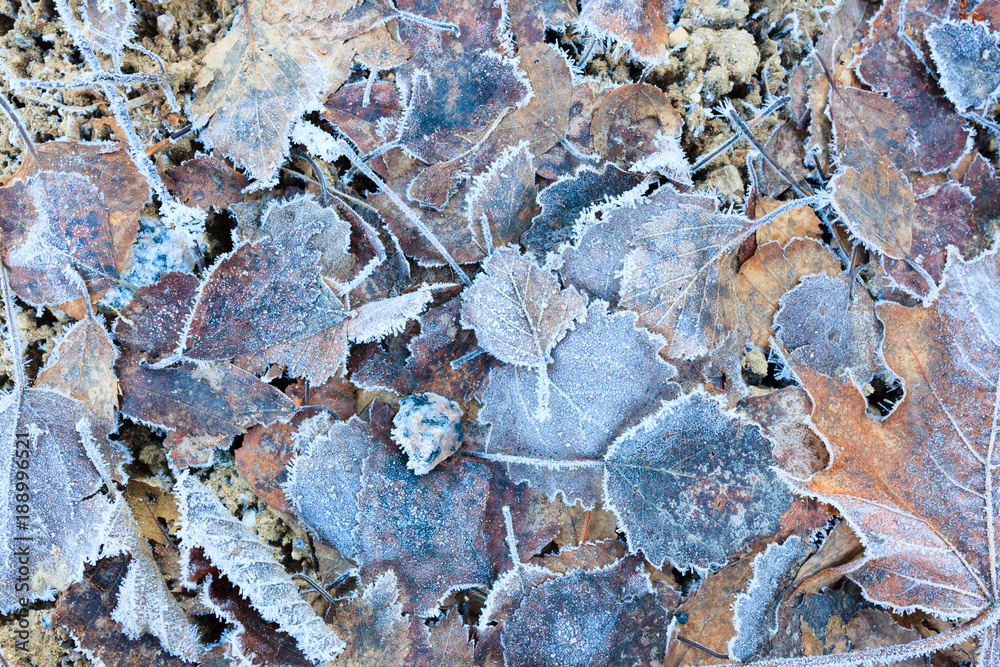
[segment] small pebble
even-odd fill
[[[171,14],[162,14],[157,17],[157,28],[160,33],[165,36],[171,32],[176,25],[176,20]]]
[[[461,446],[464,436],[461,421],[463,413],[459,404],[434,393],[425,393],[404,397],[400,402],[400,409],[394,419],[394,428],[391,434],[395,442],[404,450],[408,458],[407,467],[418,475],[426,474],[456,451]]]

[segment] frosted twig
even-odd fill
[[[797,194],[804,197],[813,193],[802,188],[796,179],[787,173],[785,169],[775,162],[767,153],[764,146],[753,136],[749,126],[742,120],[732,103],[727,100],[721,106],[722,113],[733,124],[740,134],[755,147],[762,157],[775,171],[781,175]]]
[[[20,135],[27,149],[37,163],[41,162],[34,143],[31,138],[16,112],[10,105],[4,96],[0,95],[0,104]]]
[[[132,85],[158,83],[162,80],[160,76],[148,73],[118,74],[102,70],[88,73],[78,79],[58,81],[43,81],[19,78],[11,81],[12,85],[18,88],[30,87],[42,90],[66,90],[93,87],[108,83],[120,85]]]
[[[437,21],[426,17],[403,10],[397,9],[395,13],[397,18],[405,20],[427,27],[444,31],[452,32],[456,38],[460,36],[461,32],[459,26],[450,23]]]
[[[707,155],[703,157],[691,168],[690,173],[693,174],[699,171],[734,144],[743,135],[738,133],[734,135]],[[776,99],[770,104],[753,120],[746,127],[752,128],[767,117],[787,103],[790,99],[787,95]]]
[[[125,102],[112,83],[108,81],[96,82],[96,87],[101,91],[108,103],[117,122],[125,136],[129,155],[156,194],[164,201],[173,201],[173,197],[168,191],[151,159],[146,153],[132,122]],[[92,46],[76,21],[67,0],[55,0],[55,6],[63,23],[84,60],[94,73],[105,72]]]

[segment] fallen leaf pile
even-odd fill
[[[11,387],[1,401],[0,612],[11,618],[40,610],[93,665],[419,666],[694,665],[725,661],[759,665],[1000,664],[1000,253],[1000,179],[995,170],[1000,64],[1000,9],[993,1],[887,0],[877,9],[857,0],[830,7],[816,45],[783,82],[788,97],[765,101],[781,118],[764,137],[726,100],[716,110],[742,142],[749,185],[743,207],[725,206],[683,144],[685,117],[646,76],[682,48],[673,3],[593,0],[331,2],[253,0],[235,4],[229,28],[204,53],[190,91],[135,68],[137,14],[130,2],[56,3],[59,20],[81,54],[79,81],[104,95],[112,140],[38,142],[5,101],[24,148],[20,170],[0,189],[4,351]],[[170,168],[134,131],[125,90],[155,82],[167,104],[183,92],[186,117],[204,152]],[[619,50],[642,74],[620,86],[585,74],[558,34]],[[62,332],[44,351],[24,331],[44,317]]]

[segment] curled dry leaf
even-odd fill
[[[198,155],[169,171],[169,176],[174,182],[172,191],[184,204],[201,208],[213,207],[221,209],[243,201],[243,189],[249,185],[249,181],[241,174],[233,169],[222,160],[208,155]]]
[[[181,538],[183,569],[190,571],[193,550],[198,549],[240,592],[266,621],[278,624],[280,630],[294,637],[302,653],[315,663],[322,664],[335,658],[345,647],[343,641],[323,622],[300,596],[297,587],[282,565],[275,560],[269,547],[230,513],[208,488],[184,471],[178,478],[176,488],[181,519],[179,534]]]

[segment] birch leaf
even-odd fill
[[[618,438],[607,451],[604,483],[607,507],[616,513],[632,551],[641,550],[654,565],[661,566],[666,560],[679,570],[694,567],[702,571],[725,562],[759,537],[771,535],[777,530],[779,518],[791,503],[791,496],[778,480],[768,441],[757,427],[725,413],[717,400],[700,391],[666,402],[660,410]]]
[[[570,506],[579,498],[585,507],[592,507],[600,498],[601,459],[616,436],[657,408],[658,401],[678,388],[670,380],[677,372],[656,354],[663,341],[636,327],[634,313],[609,313],[606,302],[594,301],[588,308],[586,319],[555,348],[548,373],[551,384],[550,420],[539,421],[534,413],[537,389],[533,375],[510,365],[495,369],[481,398],[480,421],[490,423],[492,428],[486,454],[506,463],[514,481],[527,481],[553,499],[561,493]]]
[[[192,550],[197,548],[234,584],[265,620],[278,624],[280,629],[295,638],[302,652],[315,663],[322,664],[335,658],[346,646],[300,596],[297,587],[283,566],[274,559],[271,549],[229,512],[210,490],[186,472],[182,472],[177,480],[176,489],[181,520],[179,533],[182,546],[182,570],[188,570]]]
[[[963,113],[969,108],[984,109],[994,102],[1000,92],[1000,38],[997,33],[988,29],[986,25],[969,22],[945,21],[932,26],[924,33],[931,47],[931,53],[940,74],[939,82],[949,100]]]
[[[108,434],[116,428],[119,387],[114,371],[114,362],[117,355],[115,348],[103,326],[91,315],[72,326],[58,344],[47,365],[38,375],[35,386],[40,388],[45,387],[64,393],[84,403],[102,429]]]
[[[353,533],[357,524],[358,494],[361,490],[362,463],[375,445],[372,427],[355,416],[344,422],[330,421],[326,415],[304,420],[294,438],[302,452],[292,460],[284,490],[294,512],[310,529],[335,548],[346,558],[354,559],[357,555],[357,546]]]
[[[409,634],[410,619],[403,615],[403,608],[399,600],[399,587],[395,573],[390,570],[377,578],[372,584],[363,586],[361,592],[338,608],[332,624],[334,630],[346,642],[346,649],[338,658],[337,663],[348,667],[366,667],[370,665],[389,667],[403,667],[411,646]]]
[[[72,583],[82,580],[84,563],[96,558],[99,543],[93,533],[108,521],[111,505],[99,491],[104,481],[90,460],[86,448],[96,443],[85,408],[79,401],[47,389],[25,389],[5,395],[0,402],[0,453],[8,468],[2,479],[5,500],[0,508],[0,612],[7,613],[21,606],[20,600],[51,599],[52,589],[62,590]],[[28,590],[23,590],[24,574],[19,574],[20,558],[28,559]]]

